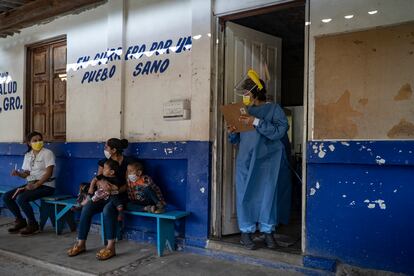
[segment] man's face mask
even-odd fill
[[[38,151],[40,151],[42,149],[44,145],[43,141],[38,141],[36,142],[32,142],[31,145],[32,149]]]

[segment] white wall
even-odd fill
[[[23,29],[20,34],[0,40],[0,72],[8,71],[18,84],[17,94],[24,99],[26,62],[25,55],[25,45],[31,44],[61,35],[67,34],[67,57],[68,63],[73,62],[81,55],[91,54],[106,48],[107,5],[103,5],[92,10],[86,11],[78,15],[70,15],[55,20],[47,24],[38,25]],[[108,94],[102,84],[90,88],[77,85],[81,74],[74,74],[68,71],[67,90],[67,132],[68,140],[81,140],[85,132],[95,135],[94,140],[101,140],[114,134],[106,132],[109,128],[103,128],[99,131],[90,126],[98,125],[102,118],[105,120],[111,117],[105,110]],[[24,140],[24,109],[17,111],[0,112],[0,142],[15,142]]]
[[[8,72],[18,83],[17,94],[22,98],[24,94],[25,45],[63,34],[67,34],[67,58],[68,66],[67,89],[67,141],[102,141],[112,137],[122,136],[133,141],[166,141],[209,140],[210,99],[210,62],[211,2],[199,0],[153,1],[113,0],[104,5],[77,15],[69,15],[45,24],[23,29],[21,33],[4,39],[0,39],[0,72]],[[171,39],[174,47],[180,38],[193,36],[193,47],[184,52],[159,55],[124,61],[124,56],[129,46],[146,44],[148,50],[153,42]],[[0,112],[0,142],[23,141],[24,110]],[[187,99],[191,101],[191,120],[165,121],[162,117],[164,103],[175,99]],[[119,53],[123,59],[99,65],[95,63],[83,68],[77,68],[78,59],[83,56],[89,56],[92,61],[97,53],[104,52],[113,47],[124,47]],[[169,59],[169,65],[165,72],[132,76],[138,63],[152,61]],[[113,77],[104,81],[81,83],[85,73],[111,67],[116,65],[116,71]]]
[[[185,140],[190,138],[190,120],[172,121],[164,121],[162,117],[164,103],[174,99],[191,99],[191,59],[190,50],[182,53],[169,52],[171,54],[155,55],[148,57],[144,56],[137,60],[130,60],[126,62],[126,69],[125,134],[126,139],[151,140]],[[130,0],[128,4],[128,12],[126,45],[146,44],[147,48],[155,41],[165,41],[171,38],[174,46],[180,37],[185,37],[191,35],[191,0],[181,1],[138,1]],[[165,60],[169,59],[168,69],[163,73],[135,76],[131,75],[138,63],[144,63],[148,61]]]
[[[308,23],[310,28],[309,51],[309,120],[308,136],[312,139],[313,135],[313,118],[315,87],[315,37],[326,35],[369,29],[375,27],[393,25],[414,20],[414,2],[411,0],[395,0],[391,1],[387,0],[346,0],[310,0],[310,18]],[[345,19],[344,15],[354,15],[353,19]],[[333,19],[328,23],[323,23],[321,19]],[[378,10],[376,14],[369,15],[368,12]]]

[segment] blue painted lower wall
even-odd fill
[[[328,142],[310,142],[307,146],[307,188],[306,229],[307,237],[306,254],[333,259],[356,266],[414,274],[414,223],[413,219],[414,205],[414,141]]]
[[[185,238],[185,243],[194,246],[205,247],[209,229],[210,191],[210,173],[211,167],[210,163],[211,149],[210,142],[188,141],[186,142],[167,142],[131,143],[125,154],[136,157],[143,162],[147,174],[151,175],[162,190],[166,198],[167,203],[179,209],[190,211],[191,215],[184,221],[177,223],[176,228],[178,234]],[[56,172],[58,193],[77,195],[80,182],[89,182],[97,170],[97,161],[103,158],[103,151],[104,143],[84,142],[86,143],[52,143],[45,146],[54,151],[57,159]],[[15,187],[24,183],[21,179],[10,176],[10,172],[16,164],[20,168],[23,160],[23,156],[27,147],[23,144],[13,143],[0,143],[0,185],[2,189]],[[154,220],[142,218],[127,218],[126,226],[129,230],[127,237],[132,239],[143,240],[152,240],[155,229]]]
[[[414,274],[414,266],[412,261],[414,256],[414,223],[411,218],[414,207],[414,142],[394,141],[360,142],[339,142],[310,142],[307,146],[307,160],[306,255],[334,260],[362,267]],[[185,222],[176,227],[177,232],[188,245],[204,247],[208,238],[210,212],[211,146],[209,142],[187,141],[189,142],[147,143],[132,143],[126,154],[138,157],[162,189],[169,203],[179,208],[193,213]],[[97,170],[97,161],[103,157],[103,143],[94,143],[55,143],[46,145],[55,152],[57,159],[58,191],[77,195],[79,183],[90,180]],[[9,176],[16,163],[20,168],[26,146],[15,143],[0,143],[0,187],[16,187],[22,181]],[[128,230],[127,237],[131,239],[152,241],[155,225],[152,220],[130,218],[127,224]]]

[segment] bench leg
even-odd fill
[[[62,206],[57,206],[59,205],[55,204],[55,222],[56,228],[55,226],[56,234],[59,235],[62,233],[63,227],[65,223],[65,219],[63,218],[67,218],[67,212],[70,211],[71,207],[72,207],[71,205],[67,205],[62,208]]]
[[[175,250],[175,244],[174,225],[174,221],[172,220],[167,219],[157,218],[157,252],[159,257],[161,257],[166,246],[167,246],[169,250]]]
[[[77,226],[74,217],[74,212],[70,210],[63,217],[65,222],[67,223],[69,227],[71,232],[77,231],[76,230]]]
[[[51,222],[53,226],[55,225],[54,214],[54,213],[53,209],[51,205],[43,201],[42,200],[39,208],[40,218],[39,226],[41,231],[43,231],[45,225],[48,219],[51,218]]]

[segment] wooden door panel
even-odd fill
[[[59,137],[65,137],[66,129],[66,111],[63,109],[59,110],[54,110],[52,114],[52,131],[51,135],[56,138]]]
[[[66,136],[66,56],[67,52],[66,43],[61,44],[52,45],[52,51],[53,77],[52,82],[53,90],[51,94],[52,105],[51,106],[51,119],[50,123],[52,139],[57,140],[64,140]]]
[[[55,77],[53,81],[53,104],[63,104],[63,106],[66,102],[66,81],[64,81],[60,78],[59,77]]]
[[[37,76],[47,74],[47,69],[48,59],[47,50],[48,49],[36,52],[33,53],[33,74]]]
[[[27,133],[36,130],[42,132],[46,141],[63,141],[66,137],[66,58],[67,51],[66,46],[66,38],[42,43],[28,48],[28,79],[28,85],[27,106]]]
[[[35,82],[33,85],[33,105],[36,106],[42,106],[46,104],[47,103],[46,98],[47,100],[47,89],[48,83],[46,82]]]
[[[60,71],[58,72],[62,71],[66,72],[66,44],[63,44],[65,45],[54,46],[52,52],[53,50],[53,61],[54,73]]]
[[[47,119],[47,115],[46,113],[38,112],[34,112],[33,115],[33,122],[32,131],[36,131],[41,132],[44,136],[48,134],[46,126],[47,126],[46,119]]]

